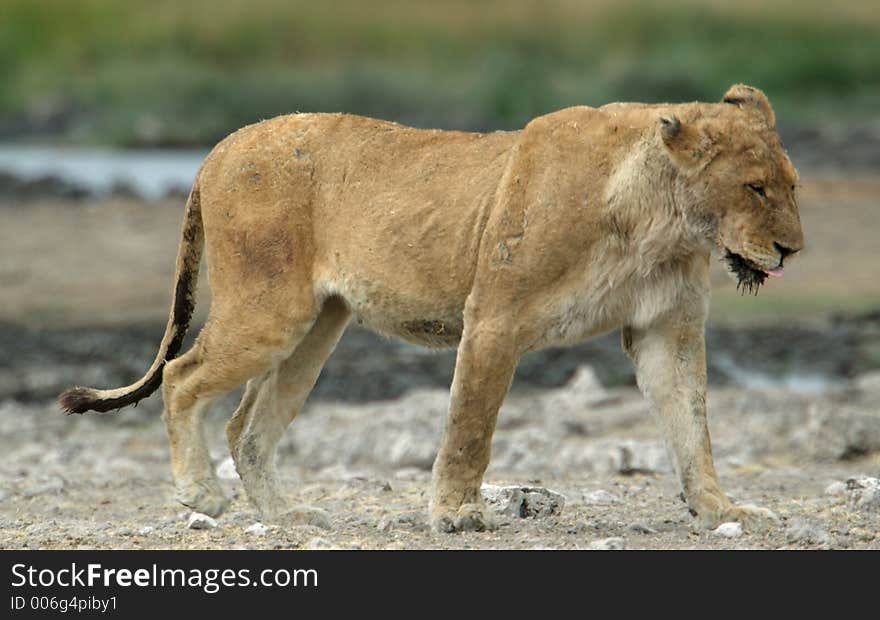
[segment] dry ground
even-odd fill
[[[292,524],[271,525],[262,534],[248,531],[259,519],[235,478],[223,482],[234,502],[214,530],[187,530],[188,511],[175,502],[168,467],[167,443],[156,397],[140,408],[108,418],[89,416],[64,418],[51,403],[25,405],[8,401],[0,407],[0,448],[5,456],[0,467],[0,548],[419,548],[584,549],[611,537],[629,549],[820,548],[880,549],[880,488],[860,506],[846,480],[880,475],[880,435],[876,413],[880,376],[876,374],[811,396],[778,390],[715,389],[710,397],[713,444],[722,485],[736,500],[770,507],[783,519],[776,529],[729,538],[696,529],[682,502],[659,435],[639,394],[630,388],[604,392],[584,373],[568,387],[512,398],[502,411],[487,481],[494,484],[545,487],[566,496],[561,513],[535,518],[501,515],[495,532],[448,535],[430,532],[426,518],[431,461],[440,437],[447,396],[444,390],[416,391],[396,401],[351,404],[316,401],[296,421],[280,447],[279,467],[289,500],[328,512],[330,529]],[[227,401],[210,421],[208,435],[216,463],[228,475],[222,425],[233,404]]]

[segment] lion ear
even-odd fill
[[[743,84],[735,84],[729,88],[722,98],[722,102],[739,106],[742,109],[749,109],[761,114],[770,128],[775,127],[775,115],[769,101],[764,93],[759,89]]]
[[[684,123],[674,114],[661,114],[658,118],[658,130],[662,142],[673,161],[686,167],[700,166],[710,154],[711,142],[707,136],[704,125],[698,121]]]

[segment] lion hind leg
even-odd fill
[[[186,354],[168,363],[163,370],[164,419],[170,444],[172,473],[180,502],[194,510],[213,516],[221,514],[228,504],[213,470],[204,435],[203,420],[212,402],[218,397],[269,370],[298,343],[311,327],[314,319],[304,315],[299,321],[266,316],[233,317],[226,321],[222,316],[212,315],[193,346]]]
[[[339,299],[331,298],[324,305],[316,321],[288,358],[260,377],[251,381],[239,407],[227,426],[228,444],[247,495],[265,520],[278,520],[288,516],[294,520],[323,525],[327,519],[317,511],[290,508],[280,491],[275,463],[276,448],[287,427],[299,413],[314,385],[324,364],[344,331],[351,313]]]

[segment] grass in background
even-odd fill
[[[72,141],[126,144],[208,144],[245,123],[292,111],[343,111],[378,116],[412,124],[475,129],[518,127],[533,116],[571,104],[601,104],[611,100],[716,100],[732,82],[743,81],[765,88],[781,118],[796,122],[819,118],[868,118],[880,107],[880,2],[851,2],[830,6],[814,0],[768,2],[630,2],[555,0],[451,0],[436,2],[339,0],[325,3],[271,0],[128,0],[78,0],[0,0],[0,129],[8,136],[48,131]]]

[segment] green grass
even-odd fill
[[[294,110],[344,111],[385,117],[415,124],[465,128],[517,127],[533,116],[568,105],[602,103],[612,100],[716,100],[732,82],[743,81],[762,87],[771,98],[781,119],[796,122],[832,117],[870,117],[880,106],[880,6],[870,2],[828,6],[819,1],[741,2],[733,9],[723,2],[653,2],[484,0],[425,3],[399,0],[315,2],[283,2],[276,0],[127,0],[0,0],[0,117],[7,128],[37,113],[61,118],[64,137],[72,141],[132,144],[211,143],[242,124]]]

